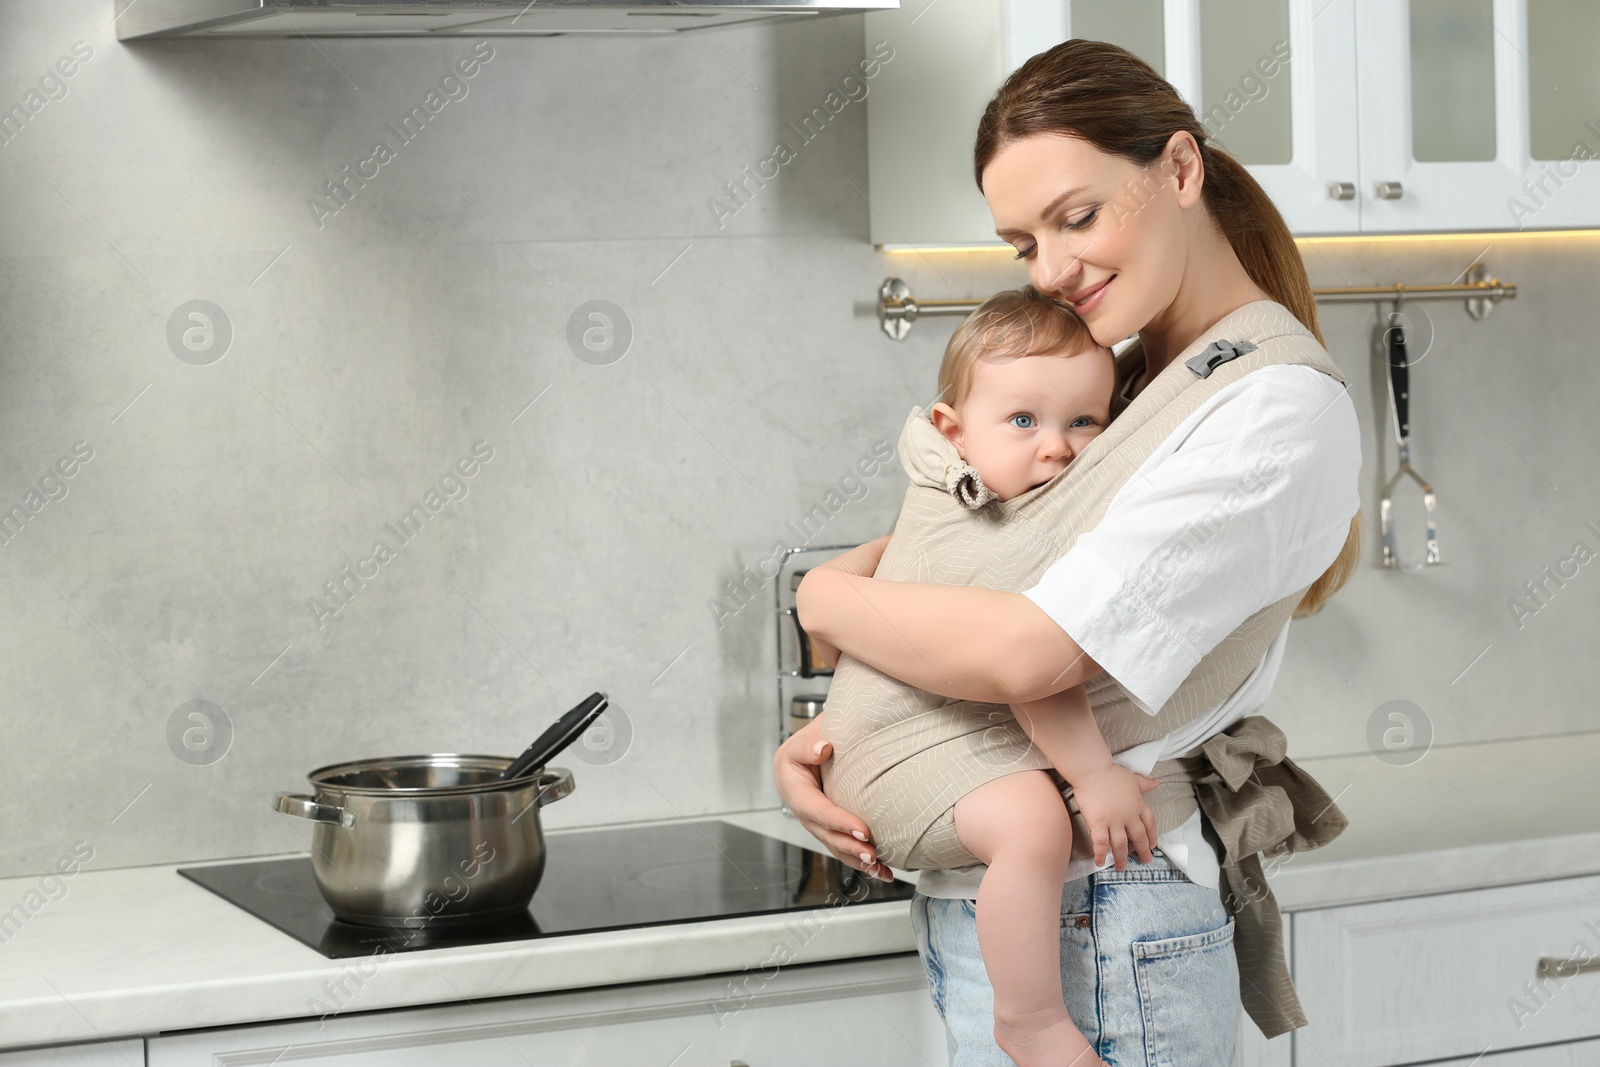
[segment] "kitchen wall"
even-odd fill
[[[879,282],[898,273],[924,298],[976,295],[1026,279],[1003,255],[884,255],[869,246],[864,103],[850,100],[804,143],[789,125],[821,107],[865,53],[860,17],[656,39],[298,40],[117,44],[107,0],[0,1],[0,106],[38,104],[0,146],[0,498],[31,515],[0,547],[5,627],[0,876],[40,871],[86,840],[101,867],[304,849],[305,826],[271,813],[269,800],[317,766],[348,758],[422,751],[513,752],[592,688],[609,690],[620,715],[611,749],[573,753],[579,791],[547,811],[547,825],[570,826],[774,805],[767,762],[777,732],[769,587],[728,590],[781,544],[857,542],[888,530],[905,484],[895,468],[858,481],[850,476],[927,393],[951,320],[925,320],[899,345],[880,335],[871,307]],[[1591,462],[1596,239],[1494,239],[1487,260],[1522,293],[1480,324],[1449,303],[1415,309],[1432,347],[1413,375],[1415,460],[1438,487],[1444,566],[1424,573],[1376,570],[1376,490],[1393,460],[1370,354],[1371,307],[1328,307],[1323,323],[1363,415],[1369,550],[1363,571],[1323,613],[1296,626],[1272,708],[1300,755],[1364,751],[1379,706],[1403,698],[1424,709],[1438,744],[1590,728],[1600,584],[1588,565],[1519,621],[1506,602],[1581,541],[1600,549],[1600,484]],[[1451,280],[1490,239],[1307,246],[1317,284]],[[782,138],[795,152],[762,187],[743,178]],[[587,317],[589,301],[610,301],[613,333]],[[830,518],[812,537],[797,524],[820,503]],[[416,105],[428,114],[421,129],[398,129]],[[1401,552],[1418,559],[1415,523]]]

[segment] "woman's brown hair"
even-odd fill
[[[1109,43],[1073,38],[1031,58],[1008,77],[987,107],[979,123],[974,150],[974,173],[981,192],[984,170],[1003,147],[1034,134],[1071,136],[1143,168],[1160,158],[1174,132],[1187,131],[1200,147],[1203,169],[1202,202],[1253,282],[1291,313],[1323,344],[1313,292],[1292,233],[1270,198],[1242,164],[1212,144],[1193,111],[1166,80],[1134,54]],[[1345,544],[1333,564],[1306,591],[1293,614],[1297,618],[1314,614],[1353,574],[1360,561],[1362,518],[1359,509],[1351,520]]]

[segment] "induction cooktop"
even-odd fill
[[[329,958],[345,958],[387,951],[408,951],[521,940],[909,899],[914,887],[904,882],[885,883],[865,876],[830,857],[717,820],[566,832],[547,835],[547,868],[527,911],[509,918],[468,925],[414,929],[359,926],[336,919],[316,887],[309,855],[184,868],[177,872]]]

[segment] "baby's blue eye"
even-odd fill
[[[1032,429],[1036,424],[1034,418],[1028,414],[1016,414],[1011,417],[1009,421],[1014,426],[1021,429]]]
[[[1088,427],[1095,425],[1095,419],[1091,416],[1084,415],[1074,420],[1073,427],[1083,426]]]

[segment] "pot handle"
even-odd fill
[[[341,807],[316,803],[312,797],[301,794],[279,793],[274,801],[277,812],[321,823],[337,824],[347,828],[354,826],[354,814]]]
[[[538,781],[539,791],[535,802],[541,807],[559,800],[571,794],[576,787],[571,771],[561,768],[550,768],[539,775]]]

